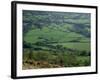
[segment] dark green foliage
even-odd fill
[[[38,62],[39,61],[43,62],[47,62],[48,64],[49,66],[49,64],[53,66],[54,65],[58,65],[60,67],[70,67],[85,66],[89,66],[90,64],[90,56],[85,56],[87,55],[81,56],[83,55],[80,56],[70,52],[69,50],[67,53],[65,53],[57,52],[57,53],[46,51],[35,51],[31,49],[32,50],[28,50],[28,49],[24,52],[29,52],[29,54],[25,53],[24,54],[24,60],[28,61],[29,64],[31,60],[31,64],[32,62],[32,60]],[[29,56],[27,60],[26,58],[25,60],[25,56],[27,59],[27,56]]]
[[[80,52],[80,56],[90,56],[90,52],[82,51]]]
[[[25,42],[27,41],[23,41],[23,48],[32,48],[32,44],[30,43]]]

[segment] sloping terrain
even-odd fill
[[[31,59],[31,58],[36,61],[40,61],[39,60],[35,60],[34,56],[38,56],[34,54],[41,53],[47,53],[42,55],[45,56],[46,54],[46,57],[50,56],[56,57],[54,58],[54,61],[57,57],[58,60],[59,54],[60,53],[62,53],[64,58],[64,56],[67,57],[67,59],[69,55],[67,54],[71,54],[70,56],[72,55],[71,59],[74,58],[75,55],[78,59],[79,62],[80,60],[80,58],[79,57],[85,55],[87,58],[88,59],[84,58],[83,64],[76,63],[70,62],[69,65],[68,64],[67,65],[68,61],[66,63],[66,58],[63,60],[62,59],[61,57],[61,63],[62,61],[63,63],[63,67],[65,63],[65,66],[78,66],[85,65],[84,63],[85,63],[84,61],[89,62],[86,65],[88,64],[89,66],[90,62],[90,57],[89,59],[90,53],[90,37],[91,37],[90,33],[91,33],[90,29],[91,25],[90,20],[90,14],[88,13],[80,13],[62,12],[58,12],[40,11],[31,11],[23,10],[23,40],[24,56],[28,54],[32,56],[28,58]],[[47,63],[49,64],[53,64],[50,62],[48,62],[48,58],[44,60],[45,62],[47,59]],[[61,66],[62,63],[58,64],[59,63],[55,62],[56,65]],[[76,61],[77,63],[77,59],[71,61]],[[27,58],[26,56],[25,59]],[[53,59],[49,59],[52,60],[53,60]],[[76,56],[80,56],[78,57]],[[48,56],[47,55],[48,53]]]

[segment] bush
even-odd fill
[[[84,51],[80,51],[80,56],[90,56],[90,52]]]
[[[77,64],[77,56],[75,54],[69,53],[65,56],[64,57],[64,62],[66,67],[70,67],[77,66],[76,62]]]

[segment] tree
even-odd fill
[[[80,54],[80,56],[88,56],[88,53],[85,51],[81,51]]]
[[[32,48],[32,44],[30,43],[25,42],[27,41],[23,41],[23,48]]]

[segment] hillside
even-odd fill
[[[32,54],[35,50],[36,51],[35,53],[39,52],[39,50],[41,54],[42,52],[50,55],[51,53],[51,57],[54,53],[60,54],[58,53],[62,53],[64,55],[71,53],[73,56],[73,53],[78,55],[84,52],[84,54],[88,55],[89,57],[90,53],[90,32],[91,34],[90,29],[90,14],[88,13],[80,13],[62,12],[58,12],[40,11],[31,11],[23,10],[23,42],[23,46],[24,50],[28,49],[31,50],[29,49],[33,50],[31,52]],[[25,53],[27,52],[23,52]]]
[[[37,11],[31,12],[33,11],[24,11],[23,14],[23,29],[24,29],[23,31],[25,35],[24,36],[24,40],[29,43],[35,43],[40,41],[40,42],[42,41],[50,43],[62,43],[73,42],[88,43],[90,40],[90,15],[85,13],[69,13],[59,12],[61,13],[57,12],[49,12]]]

